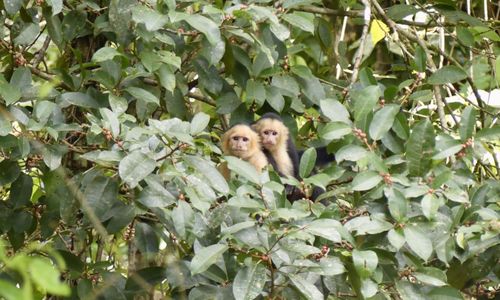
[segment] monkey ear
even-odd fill
[[[222,135],[221,140],[221,146],[224,154],[229,154],[229,137],[232,131],[232,129],[230,129]]]

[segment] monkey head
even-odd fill
[[[288,129],[281,120],[273,118],[262,118],[254,124],[252,126],[258,133],[261,139],[262,146],[266,149],[272,152],[276,149],[280,147],[285,146],[286,148],[287,141],[289,137],[289,131]]]
[[[259,136],[250,126],[242,124],[238,124],[229,129],[222,137],[222,149],[224,154],[236,156],[241,158],[246,159],[253,156],[255,152],[260,151],[260,140]]]

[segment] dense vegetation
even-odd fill
[[[0,0],[0,197],[0,299],[70,298],[75,299],[232,299],[299,299],[455,299],[496,297],[500,286],[499,242],[500,88],[499,5],[493,1],[413,0],[406,1],[332,0],[230,1],[120,0]],[[233,123],[253,120],[266,111],[281,113],[301,150],[328,144],[337,161],[321,171],[314,171],[315,150],[306,151],[299,166],[303,182],[280,178],[272,170],[260,176],[245,162],[229,159],[229,166],[237,175],[227,183],[215,166],[223,160],[218,137]],[[328,190],[316,200],[287,201],[283,192],[285,182],[309,191],[316,185]]]

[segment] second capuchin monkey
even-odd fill
[[[282,176],[291,176],[299,179],[298,169],[299,163],[299,154],[290,136],[288,127],[283,122],[280,116],[274,113],[266,113],[256,122],[251,126],[259,135],[261,139],[261,143],[268,160],[273,166],[276,171]]]
[[[260,135],[263,148],[269,162],[278,173],[282,176],[292,176],[301,181],[299,174],[299,165],[300,157],[303,152],[299,152],[295,146],[289,132],[288,128],[284,123],[281,117],[274,113],[266,113],[256,122],[252,126]],[[316,166],[321,166],[326,164],[335,160],[335,156],[328,153],[326,147],[316,148],[317,156]],[[303,196],[294,189],[289,192],[289,200],[295,200],[299,199]],[[315,199],[324,191],[320,188],[314,188],[312,198]]]
[[[261,148],[259,136],[249,125],[239,124],[230,128],[222,137],[222,149],[224,154],[238,157],[248,162],[254,166],[259,173],[269,164],[266,156],[263,152]],[[226,179],[229,179],[230,173],[226,164],[223,164],[220,169],[221,172]]]

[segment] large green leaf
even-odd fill
[[[314,21],[314,15],[310,13],[302,12],[295,12],[291,14],[286,14],[282,16],[282,18],[293,26],[294,26],[304,31],[314,34],[314,28],[315,30]]]
[[[373,140],[380,140],[391,128],[393,126],[394,120],[400,109],[399,105],[387,105],[375,113],[369,128],[369,134]]]
[[[167,24],[169,20],[167,16],[163,15],[158,12],[154,10],[141,5],[138,5],[132,9],[132,19],[137,23],[143,23],[148,31],[155,31],[162,28]]]
[[[353,122],[351,122],[349,113],[345,106],[335,99],[328,98],[326,99],[320,100],[320,105],[322,113],[332,122],[342,122],[349,125]]]
[[[99,108],[100,106],[98,102],[92,97],[90,95],[79,92],[67,92],[69,93],[65,93],[60,96],[60,104],[62,107],[66,107],[70,105],[74,105],[86,108]]]
[[[122,179],[132,187],[134,187],[143,179],[148,175],[153,172],[156,166],[156,161],[150,158],[146,155],[138,151],[135,151],[126,156],[119,164],[119,174]]]
[[[0,74],[0,97],[4,99],[6,104],[9,105],[17,101],[21,98],[21,92],[20,87],[8,83],[4,78],[2,74]]]
[[[215,263],[224,252],[228,249],[227,245],[220,244],[216,244],[201,249],[197,251],[197,252],[191,261],[190,268],[192,274],[198,274],[203,272],[207,270],[211,265]]]
[[[159,251],[159,240],[157,236],[153,227],[146,223],[140,222],[135,223],[135,230],[136,234],[135,237],[135,241],[137,248],[141,251],[143,255],[151,257]]]
[[[244,177],[252,182],[256,184],[260,184],[260,178],[259,174],[253,165],[245,161],[233,156],[227,156],[225,158],[228,164],[229,169],[236,173],[237,174]]]
[[[421,258],[426,261],[429,259],[433,251],[433,246],[431,241],[427,235],[418,228],[416,224],[408,224],[404,229],[404,233],[406,241],[410,248]]]
[[[338,139],[340,139],[351,132],[352,130],[350,126],[344,123],[336,122],[331,122],[322,127],[319,133],[321,138],[325,140],[330,141]]]
[[[382,94],[381,89],[377,86],[369,86],[361,90],[353,90],[351,95],[354,102],[354,118],[356,122],[361,121],[369,113],[373,111]]]
[[[146,103],[153,103],[159,105],[159,100],[155,95],[148,91],[144,89],[136,87],[129,87],[125,89],[128,93],[129,93],[135,98],[139,101],[143,101]]]
[[[21,171],[17,163],[17,162],[6,160],[4,160],[0,162],[0,186],[4,186],[13,182],[18,178],[21,172]]]
[[[314,235],[316,235],[337,243],[341,241],[341,237],[340,234],[337,230],[338,226],[342,226],[338,221],[330,219],[319,219],[314,221],[313,221],[306,226],[306,231]]]
[[[406,146],[406,157],[408,161],[408,168],[411,176],[421,176],[427,172],[430,165],[430,155],[432,154],[434,146],[434,130],[430,121],[425,118],[414,126]]]
[[[461,141],[464,142],[469,138],[471,138],[473,134],[476,123],[476,110],[471,106],[467,106],[464,110],[461,117],[460,124],[460,133]]]
[[[85,199],[82,205],[84,207],[84,211],[88,213],[88,210],[91,210],[93,215],[94,213],[100,221],[104,221],[110,217],[107,213],[118,199],[118,188],[119,190],[118,182],[109,177],[103,175],[99,175],[92,178],[90,182],[88,182],[86,187],[84,191]]]
[[[200,174],[207,180],[214,189],[224,194],[229,192],[229,188],[225,179],[215,167],[207,161],[199,157],[189,156],[187,160],[193,168],[197,169]],[[230,163],[230,169],[232,166]]]
[[[17,13],[21,8],[23,4],[24,1],[22,0],[3,0],[4,7],[7,13],[12,16],[13,15]]]
[[[119,56],[122,55],[117,49],[109,47],[104,47],[102,48],[101,48],[97,51],[94,54],[92,58],[93,61],[98,62],[102,62],[104,61],[113,59],[115,56]]]
[[[306,178],[304,177],[310,176],[309,175],[315,166],[316,162],[317,155],[316,150],[315,148],[308,148],[303,154],[300,160],[299,170],[299,174],[301,178]]]
[[[290,273],[286,275],[290,278],[290,279],[293,284],[306,299],[314,300],[319,299],[323,299],[323,295],[314,284],[300,276]]]
[[[352,189],[355,191],[362,191],[369,190],[373,188],[379,184],[382,180],[382,176],[380,176],[378,172],[372,171],[365,171],[367,172],[363,172],[356,175],[352,182]]]
[[[456,66],[444,66],[444,67],[438,70],[433,74],[430,76],[428,82],[431,84],[437,85],[440,84],[455,83],[467,78],[467,74],[460,68]]]
[[[60,272],[55,269],[54,266],[48,259],[40,257],[34,257],[28,265],[29,271],[34,282],[41,288],[49,293],[56,295],[63,296],[69,296],[71,293],[69,286],[63,282],[60,278],[61,276]]]
[[[249,300],[254,299],[259,296],[262,291],[267,280],[266,267],[262,264],[258,264],[252,263],[250,266],[246,266],[238,271],[234,279],[232,291],[235,299],[240,300]]]
[[[17,179],[11,184],[10,195],[10,200],[14,205],[15,208],[19,208],[26,205],[30,203],[33,186],[33,180],[31,176],[21,173]]]
[[[384,190],[384,191],[388,201],[389,210],[393,218],[399,222],[403,221],[407,214],[408,207],[408,203],[403,194],[396,188],[391,187]]]
[[[364,251],[354,250],[352,253],[353,263],[359,276],[363,278],[369,277],[375,270],[378,264],[378,258],[376,253],[372,251]]]
[[[194,14],[186,16],[185,21],[191,26],[197,30],[203,33],[207,39],[211,43],[209,44],[215,45],[221,42],[221,37],[219,28],[217,24],[213,21],[208,18],[198,14]]]

